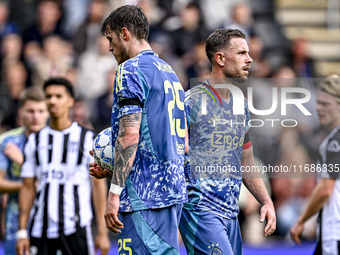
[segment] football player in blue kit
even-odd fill
[[[185,101],[185,108],[189,131],[190,143],[190,157],[186,156],[185,172],[188,192],[188,202],[184,204],[180,227],[180,231],[188,254],[242,254],[242,243],[240,229],[237,217],[239,210],[239,196],[242,181],[261,205],[260,223],[267,219],[267,223],[264,229],[264,235],[269,235],[273,233],[276,227],[276,218],[273,204],[268,194],[260,174],[256,175],[256,165],[254,160],[252,144],[249,135],[249,111],[245,97],[238,98],[226,88],[216,88],[218,84],[226,84],[236,86],[237,83],[246,81],[252,60],[249,54],[249,50],[244,33],[236,29],[218,29],[209,36],[206,45],[206,54],[212,65],[211,78],[187,91]],[[244,114],[234,114],[233,100],[244,100]],[[249,169],[255,169],[253,173],[242,173],[242,167],[249,167]]]
[[[45,126],[49,115],[48,112],[44,94],[42,90],[34,87],[30,87],[21,94],[19,101],[20,106],[19,111],[19,118],[22,122],[22,126],[8,131],[4,133],[0,136],[0,192],[9,193],[9,198],[7,206],[6,219],[5,252],[8,255],[13,255],[17,254],[15,249],[16,239],[16,232],[18,229],[18,218],[19,214],[18,205],[18,192],[22,185],[22,181],[20,177],[21,167],[24,159],[23,152],[23,148],[28,136],[33,132],[37,132]]]
[[[111,121],[112,127],[112,140],[114,145],[114,167],[105,216],[106,225],[108,229],[119,234],[118,247],[120,254],[179,254],[178,239],[177,231],[182,210],[182,205],[187,199],[184,172],[184,148],[185,128],[184,105],[184,91],[172,67],[161,59],[152,50],[147,40],[149,29],[147,18],[139,6],[125,5],[114,10],[103,23],[102,32],[109,42],[109,49],[115,57],[119,65],[117,69],[114,85],[112,115]],[[101,170],[97,164],[93,162],[90,166],[90,174],[98,178]]]

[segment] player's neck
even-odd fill
[[[340,120],[339,120],[337,121],[336,121],[327,127],[330,132],[338,126],[340,125]]]
[[[152,50],[151,47],[147,41],[143,40],[134,40],[131,44],[130,46],[129,55],[130,58],[136,57],[140,52],[147,50]]]
[[[61,131],[66,129],[72,125],[72,121],[68,118],[70,117],[65,118],[51,117],[50,122],[49,124],[51,128],[56,130]]]
[[[218,70],[217,71],[213,69],[211,74],[211,78],[209,80],[211,86],[215,88],[216,91],[222,99],[227,100],[230,98],[230,90],[225,88],[217,88],[216,89],[215,84],[233,84],[233,81],[230,79],[226,78],[224,74]]]
[[[26,138],[27,137],[32,133],[34,132],[32,130],[28,130],[25,126],[24,128],[24,133]]]

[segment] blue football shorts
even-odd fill
[[[228,219],[218,215],[210,211],[205,211],[197,212],[184,209],[183,210],[179,229],[188,254],[193,255],[242,255],[242,242],[240,229],[238,219]]]
[[[159,255],[163,254],[172,255],[179,255],[178,234],[178,228],[182,210],[182,204],[178,204],[166,208],[145,210],[125,213],[120,213],[119,218],[124,225],[124,228],[118,236],[118,251],[120,255],[130,255],[134,254],[139,255],[141,254],[146,255],[152,254]]]

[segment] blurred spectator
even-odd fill
[[[64,0],[63,3],[64,12],[63,19],[62,27],[63,31],[67,38],[72,38],[73,34],[77,31],[76,30],[80,25],[86,18],[86,12],[87,14],[89,4],[91,0]]]
[[[294,69],[297,73],[298,78],[315,78],[316,74],[314,68],[314,63],[312,59],[308,56],[308,42],[305,38],[301,37],[300,37],[293,40],[291,49],[292,53],[292,57],[291,61],[294,67]]]
[[[10,20],[14,22],[14,23],[18,25],[21,31],[24,31],[35,22],[37,14],[38,6],[41,1],[42,0],[10,0],[6,2],[8,2],[10,11]]]
[[[271,113],[264,115],[252,113],[252,119],[257,119],[259,123],[263,123],[263,126],[259,127],[255,127],[251,129],[251,135],[256,156],[266,163],[272,165],[277,161],[278,153],[279,135],[283,127],[280,122],[285,119],[296,119],[298,109],[294,105],[288,104],[286,115],[282,115],[281,110],[281,89],[284,87],[296,87],[296,75],[293,69],[290,66],[284,65],[272,72],[271,79],[249,79],[249,85],[252,89],[252,95],[248,95],[251,99],[251,103],[254,109],[261,111],[272,109]],[[277,120],[275,121],[266,121],[269,120]]]
[[[20,60],[22,56],[23,44],[20,35],[12,33],[13,34],[9,34],[5,35],[2,39],[1,52],[1,65],[6,66],[7,63],[16,62]]]
[[[297,218],[304,208],[307,202],[308,198],[316,183],[313,175],[307,175],[303,173],[290,173],[278,172],[273,175],[271,180],[274,203],[276,209],[277,219],[277,235],[286,236],[289,232],[289,230],[294,224]],[[316,162],[312,162],[304,145],[300,141],[300,135],[297,128],[285,128],[280,135],[280,148],[279,153],[280,157],[276,163],[277,166],[291,166],[296,167],[308,165]],[[312,238],[311,233],[308,237]],[[315,227],[311,229],[315,231]]]
[[[57,34],[58,35],[63,36],[62,29],[61,31],[60,23],[62,12],[60,4],[54,0],[43,0],[39,3],[37,19],[36,22],[23,32],[23,39],[24,43],[32,41],[37,41],[41,46],[45,38],[53,34]]]
[[[63,39],[56,35],[50,35],[44,39],[43,44],[43,55],[39,57],[35,60],[34,69],[32,76],[33,85],[34,84],[38,86],[42,86],[43,82],[50,77],[56,76],[60,76],[64,77],[69,69],[73,64],[73,57],[69,53],[66,42]]]
[[[22,46],[23,48],[21,36],[17,34],[12,33],[14,34],[8,34],[6,35],[2,38],[2,42],[0,54],[1,58],[0,59],[0,71],[1,75],[0,84],[4,84],[4,80],[5,76],[4,73],[7,66],[11,64],[16,62],[21,61],[22,57]]]
[[[0,1],[0,46],[3,36],[8,35],[6,34],[18,33],[20,32],[18,26],[12,22],[8,20],[9,16],[9,12],[8,5],[5,1]]]
[[[183,57],[191,51],[193,46],[196,42],[204,40],[208,37],[210,31],[206,28],[203,19],[201,11],[200,6],[194,2],[187,4],[187,6],[181,11],[180,16],[182,24],[180,28],[172,32],[173,44],[175,54],[180,57]]]
[[[85,21],[79,25],[76,29],[73,38],[73,43],[76,54],[78,56],[86,51],[96,50],[97,44],[97,37],[102,36],[101,31],[102,22],[104,17],[107,6],[105,0],[92,0],[89,4],[87,17]]]
[[[231,14],[232,20],[229,20],[231,21],[225,23],[223,27],[228,28],[238,29],[245,33],[246,37],[249,40],[253,34],[253,28],[252,13],[250,8],[248,4],[241,2],[239,2],[235,4],[231,10]]]
[[[94,101],[107,90],[107,75],[111,70],[115,70],[117,66],[117,62],[112,56],[108,49],[109,46],[106,38],[100,35],[97,39],[97,45],[96,50],[92,51],[87,51],[80,56],[79,61],[79,77],[77,89],[77,95],[84,99],[89,105],[90,109],[92,109]]]
[[[86,103],[81,99],[77,99],[74,104],[72,111],[71,117],[72,121],[76,121],[78,124],[90,130],[94,130],[93,126],[90,120],[90,114],[91,112]],[[109,111],[107,114],[110,115]]]
[[[253,62],[249,71],[249,77],[256,78],[267,78],[271,72],[271,68],[269,64],[265,58],[264,53],[263,43],[260,37],[256,36],[252,36],[249,40],[249,49],[250,55],[253,60]]]
[[[79,77],[78,73],[78,69],[76,67],[72,66],[66,71],[66,74],[64,75],[65,79],[69,80],[71,83],[73,87],[74,85],[74,90],[76,90],[76,87],[78,84]]]
[[[93,120],[95,133],[98,133],[104,129],[111,126],[111,115],[113,99],[113,87],[115,75],[115,72],[116,71],[112,70],[107,73],[106,78],[106,84],[107,88],[105,92],[100,96],[97,99],[94,106],[95,108],[92,112],[91,120],[92,119]]]
[[[192,60],[192,64],[188,66],[187,71],[186,70],[189,79],[192,78],[208,78],[210,77],[211,69],[211,65],[206,55],[205,50],[205,45],[206,45],[205,41],[197,41],[193,48],[193,52],[191,60]],[[185,86],[185,84],[182,84],[185,90],[189,88],[189,86]]]
[[[160,8],[157,6],[155,0],[138,0],[138,5],[142,8],[148,19],[149,25],[149,40],[153,40],[153,38],[163,31],[160,30],[162,29],[161,24],[164,20],[165,16],[165,12]]]
[[[19,106],[19,98],[21,93],[26,87],[27,76],[27,72],[23,63],[21,62],[13,62],[8,65],[4,71],[5,80],[4,83],[5,87],[4,88],[5,90],[0,97],[0,101],[3,106],[2,108],[4,117],[2,121],[2,125],[6,130],[11,129],[16,127],[21,124],[18,123],[17,114]]]

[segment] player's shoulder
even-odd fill
[[[203,84],[198,84],[196,85],[190,89],[185,92],[185,98],[186,100],[190,98],[190,97],[194,97],[198,95],[200,95],[204,93],[205,93],[206,88],[205,87]]]
[[[340,151],[340,125],[338,126],[337,126],[333,133],[329,138],[327,146],[327,150],[328,152],[332,152],[339,153]]]
[[[74,121],[71,126],[71,128],[70,132],[80,132],[86,134],[86,133],[93,134],[94,134],[94,131],[82,125],[75,121]]]
[[[12,140],[22,135],[24,131],[24,129],[23,127],[19,127],[19,128],[12,129],[8,131],[7,131],[0,135],[0,144],[5,143],[8,141]]]

